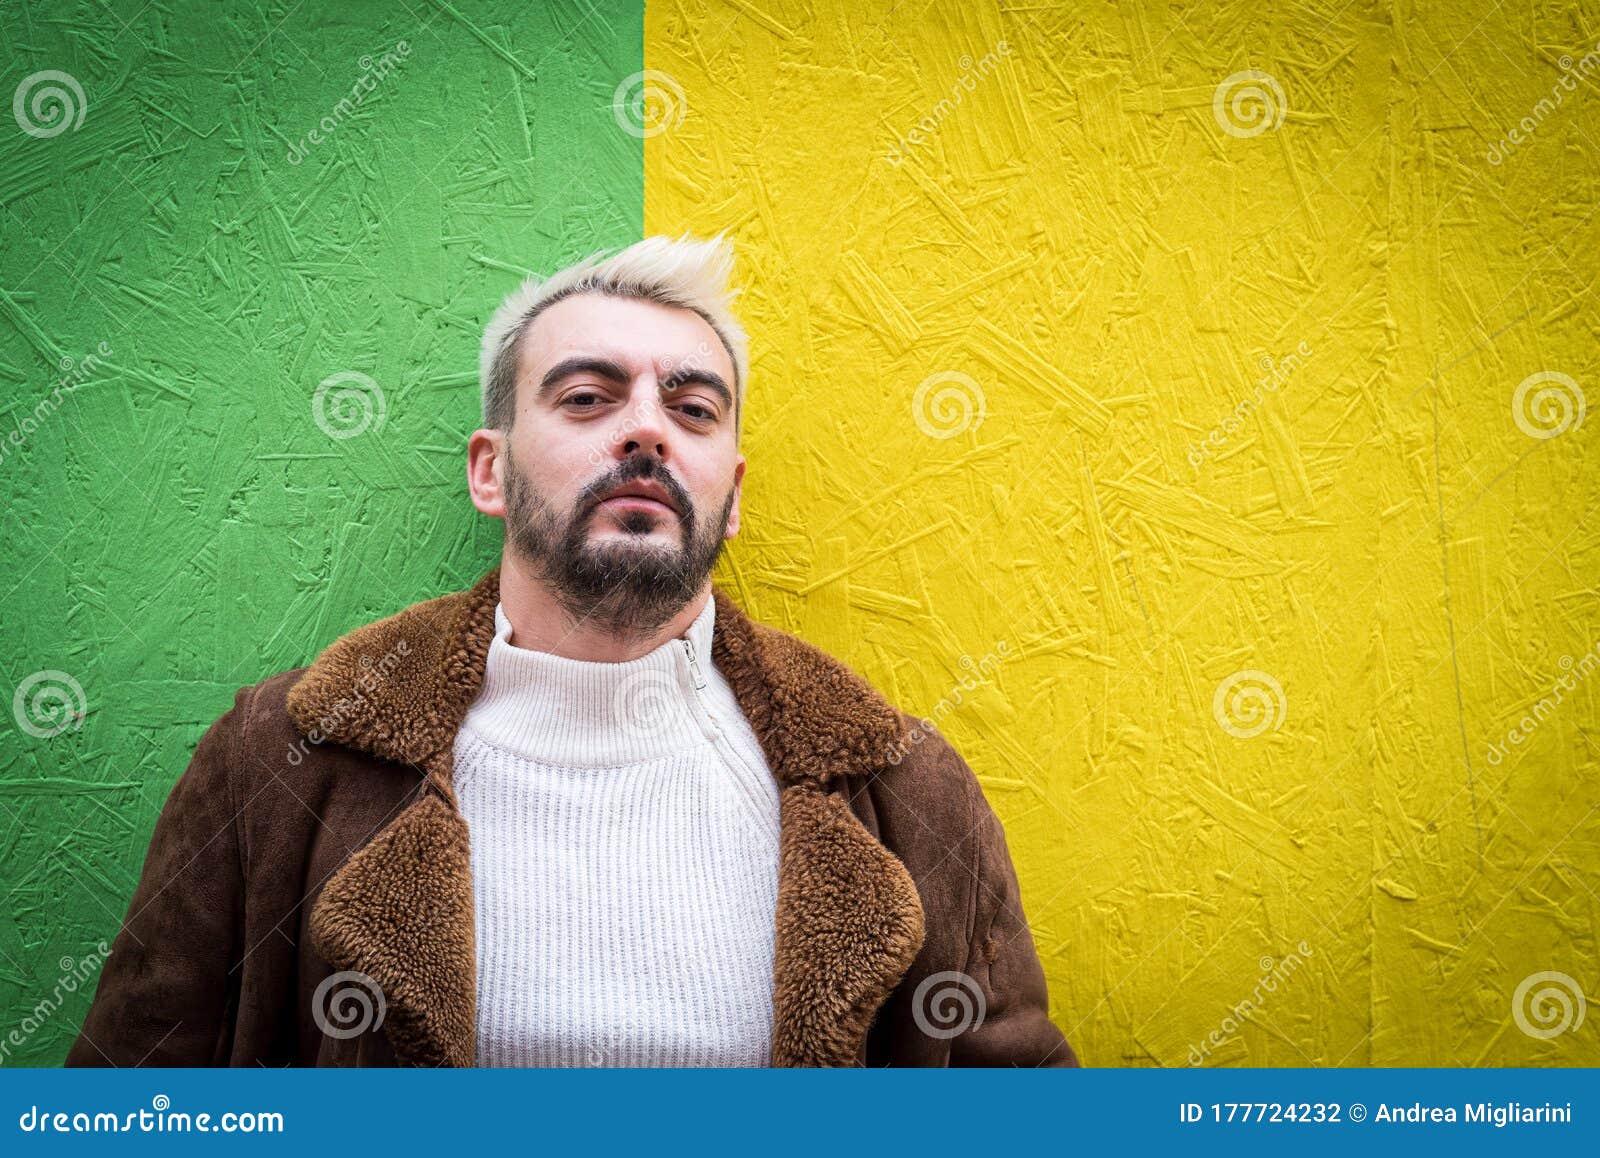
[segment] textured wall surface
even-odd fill
[[[205,727],[231,704],[235,688],[308,661],[342,631],[472,580],[498,558],[499,528],[469,506],[464,471],[465,438],[477,425],[477,346],[488,312],[522,275],[640,236],[642,141],[620,127],[611,105],[618,81],[641,68],[642,13],[637,3],[417,5],[145,4],[8,5],[2,17],[6,93],[43,69],[71,74],[88,106],[80,126],[45,138],[25,134],[8,110],[0,127],[0,435],[33,426],[19,447],[3,441],[5,625],[0,640],[7,717],[0,745],[0,1033],[26,1030],[6,1062],[53,1063],[65,1054],[88,1001],[80,991],[49,1016],[33,1011],[79,974],[122,919],[158,809]],[[40,670],[70,676],[85,714],[78,727],[40,738],[12,724],[12,692]],[[89,358],[91,370],[38,421],[34,409]],[[52,676],[28,697],[65,687]]]
[[[448,3],[230,6],[12,4],[0,16],[11,117],[0,128],[0,464],[5,730],[0,737],[0,1056],[8,1064],[58,1061],[81,1020],[100,942],[116,931],[161,800],[236,687],[307,660],[342,630],[469,581],[495,558],[499,530],[470,509],[462,472],[481,323],[518,276],[648,232],[728,230],[737,240],[753,347],[745,527],[720,574],[753,613],[829,648],[947,735],[973,764],[1006,824],[1060,1024],[1091,1065],[1597,1064],[1600,1018],[1577,1005],[1600,992],[1600,779],[1595,420],[1578,421],[1597,380],[1594,209],[1600,161],[1600,15],[1571,6],[1242,5],[781,5],[770,3]]]
[[[835,6],[683,2],[648,6],[645,45],[664,111],[646,149],[646,230],[731,228],[741,242],[755,348],[746,488],[750,517],[731,570],[754,610],[831,648],[949,736],[977,770],[1007,825],[1060,1024],[1090,1065],[1572,1064],[1600,1062],[1600,1024],[1576,1021],[1578,993],[1600,994],[1600,729],[1599,653],[1596,420],[1577,424],[1576,404],[1596,387],[1595,206],[1600,142],[1600,28],[1593,7],[1349,3],[1177,5],[896,5],[889,16]],[[1505,737],[1543,697],[1548,704],[1525,743]],[[1538,123],[1495,162],[1490,151],[1526,116]]]

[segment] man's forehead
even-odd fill
[[[613,360],[635,372],[649,366],[659,375],[682,369],[707,369],[732,381],[732,360],[713,328],[694,311],[641,300],[582,293],[558,302],[543,310],[527,328],[521,343],[524,372],[536,373],[562,359],[580,355]]]

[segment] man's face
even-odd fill
[[[499,461],[509,545],[537,571],[569,613],[620,633],[651,631],[666,622],[696,594],[711,571],[724,541],[737,533],[739,496],[745,460],[736,447],[732,360],[714,330],[693,311],[632,299],[582,293],[547,308],[524,333],[520,346],[515,418]]]

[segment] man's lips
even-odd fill
[[[668,514],[675,514],[671,507],[657,500],[635,495],[626,495],[605,499],[600,505],[615,508],[627,508],[647,510]]]
[[[602,506],[611,505],[631,509],[677,514],[677,508],[670,494],[663,485],[648,480],[643,480],[619,486],[597,505]]]

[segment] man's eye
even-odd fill
[[[567,396],[565,404],[569,405],[584,401],[597,402],[602,400],[600,396],[596,393],[588,391]],[[588,406],[582,406],[581,408],[593,408]]]
[[[701,420],[710,420],[715,418],[715,414],[708,408],[702,405],[694,403],[687,403],[680,407],[681,412],[697,411],[699,413],[690,413],[689,417]]]

